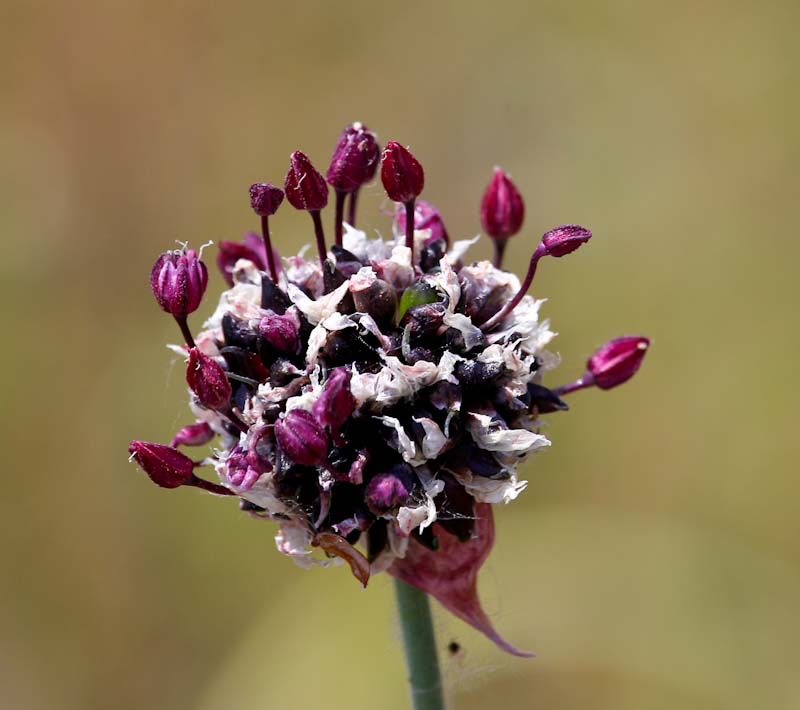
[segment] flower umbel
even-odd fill
[[[285,182],[286,201],[312,215],[317,255],[286,257],[280,269],[266,220],[274,215],[285,193],[268,182],[251,187],[251,206],[262,221],[262,235],[248,234],[244,243],[222,242],[217,263],[229,287],[196,337],[190,331],[186,317],[198,308],[206,286],[206,267],[192,249],[164,253],[153,268],[150,283],[160,306],[177,319],[186,345],[187,377],[194,420],[175,435],[171,446],[133,441],[129,452],[155,483],[166,488],[188,486],[239,497],[243,511],[278,523],[277,549],[303,565],[345,562],[362,585],[382,570],[424,591],[509,652],[526,656],[497,635],[477,597],[477,575],[494,542],[493,505],[512,502],[527,486],[517,475],[520,462],[551,443],[540,431],[543,416],[569,408],[561,397],[588,386],[610,389],[629,379],[638,370],[650,341],[630,335],[610,341],[590,358],[582,378],[556,388],[544,384],[558,360],[545,349],[555,334],[538,313],[543,302],[527,294],[542,256],[565,257],[592,238],[587,228],[569,224],[548,230],[532,251],[525,281],[499,267],[504,242],[521,229],[524,209],[521,195],[502,170],[496,169],[481,208],[482,223],[496,244],[496,263],[464,260],[471,241],[451,242],[438,209],[417,199],[425,183],[421,164],[402,144],[390,140],[383,152],[381,178],[389,197],[399,203],[394,237],[383,241],[355,229],[355,198],[361,186],[374,177],[380,152],[375,136],[359,123],[344,129],[326,176],[337,195],[335,241],[328,251],[319,213],[327,204],[328,186],[305,154],[293,152]],[[213,456],[196,462],[174,447],[203,445],[217,436]],[[212,484],[194,474],[200,466],[212,466],[222,484]],[[343,222],[345,195],[350,197],[349,224]]]

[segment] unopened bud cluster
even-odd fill
[[[262,234],[248,234],[243,242],[221,242],[217,264],[229,287],[199,333],[192,335],[186,316],[196,311],[206,289],[206,268],[190,248],[161,255],[152,270],[151,285],[158,302],[182,327],[191,408],[197,420],[177,432],[170,447],[133,441],[130,453],[156,484],[168,488],[189,485],[240,497],[243,510],[278,523],[277,549],[303,563],[344,559],[362,582],[384,568],[395,574],[402,559],[417,560],[422,554],[458,556],[476,544],[491,546],[491,533],[476,523],[477,511],[514,500],[527,485],[518,476],[518,466],[531,454],[551,444],[540,430],[543,415],[567,409],[563,395],[593,385],[605,390],[627,380],[638,368],[649,341],[631,336],[611,341],[591,358],[584,376],[570,384],[550,388],[544,381],[558,360],[546,350],[554,334],[538,313],[543,302],[527,294],[541,258],[566,256],[587,242],[593,233],[577,225],[558,226],[530,244],[530,264],[523,281],[501,268],[502,246],[523,228],[524,205],[520,192],[503,171],[496,169],[478,209],[484,229],[496,244],[495,263],[465,260],[472,241],[451,241],[439,210],[418,198],[425,184],[422,166],[407,148],[391,140],[381,152],[374,133],[354,123],[340,137],[325,178],[303,152],[293,152],[284,186],[287,203],[312,215],[317,254],[279,259],[270,241],[268,223],[282,204],[284,191],[267,182],[250,187],[251,208],[261,220]],[[375,176],[380,163],[380,177],[389,198],[398,203],[391,240],[373,239],[353,227],[356,198],[361,187]],[[328,203],[328,183],[336,193],[335,243],[327,244],[320,212]],[[213,454],[196,463],[176,447],[205,445],[214,437]],[[201,466],[213,467],[221,484],[210,483],[194,473]],[[350,200],[351,213],[344,219],[345,199]]]

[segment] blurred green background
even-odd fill
[[[551,385],[579,375],[585,356],[614,334],[643,332],[655,340],[641,373],[623,389],[574,395],[572,412],[551,418],[552,449],[525,465],[530,487],[519,501],[497,512],[498,542],[481,578],[486,605],[501,632],[539,657],[526,661],[506,656],[460,622],[436,610],[440,647],[456,639],[464,650],[442,660],[452,708],[642,709],[799,708],[800,562],[797,467],[798,241],[792,226],[798,202],[798,6],[796,2],[412,2],[399,3],[140,1],[46,2],[7,0],[0,7],[0,176],[5,346],[1,361],[6,484],[1,504],[3,573],[0,589],[0,689],[5,707],[19,709],[405,708],[407,702],[390,579],[377,577],[364,593],[344,569],[302,571],[274,551],[272,524],[249,520],[233,504],[188,490],[158,491],[125,457],[130,438],[166,441],[188,420],[181,364],[163,346],[178,333],[150,295],[147,274],[156,255],[179,240],[237,239],[255,223],[246,198],[251,181],[283,179],[291,150],[301,147],[323,169],[341,127],[354,119],[411,146],[427,171],[425,198],[440,206],[454,237],[478,233],[478,200],[495,164],[510,170],[528,202],[526,229],[510,246],[510,263],[522,266],[542,231],[559,223],[580,222],[596,232],[590,247],[567,259],[542,264],[534,292],[547,298],[563,363]],[[274,234],[287,251],[310,239],[308,218],[285,206],[274,221]],[[381,192],[375,185],[363,195],[361,225],[387,231]],[[222,282],[215,272],[204,314],[210,313]]]

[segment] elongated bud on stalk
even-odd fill
[[[270,183],[255,183],[249,189],[251,207],[261,219],[264,259],[269,270],[270,278],[277,283],[278,273],[277,261],[272,247],[269,226],[269,217],[275,213],[282,202],[284,197],[284,191]]]
[[[558,257],[566,255],[574,251],[589,240],[593,236],[591,231],[579,225],[564,225],[553,229],[545,233],[542,238],[542,244],[547,255]]]
[[[562,257],[574,251],[589,240],[593,236],[591,231],[579,225],[564,225],[548,231],[544,234],[540,243],[531,256],[527,273],[519,291],[500,311],[480,326],[482,331],[487,332],[504,320],[520,302],[532,283],[540,259],[544,256]]]
[[[307,156],[300,151],[294,151],[290,157],[290,168],[286,176],[285,185],[286,198],[292,206],[299,210],[316,211],[323,209],[327,205],[328,195],[328,187],[323,176],[316,170]]]
[[[486,233],[494,240],[505,240],[519,232],[523,223],[525,211],[524,202],[520,193],[509,177],[501,168],[497,167],[489,184],[484,193],[481,204],[481,223]]]
[[[129,452],[138,465],[143,469],[154,483],[163,488],[175,488],[190,483],[193,476],[194,462],[175,448],[157,443],[134,440],[129,444]]]
[[[311,215],[314,224],[318,255],[321,266],[325,263],[327,251],[320,211],[327,205],[328,193],[328,187],[323,176],[316,170],[306,155],[300,151],[294,151],[290,157],[290,168],[285,181],[286,198],[295,209],[308,211]]]
[[[395,141],[389,141],[384,149],[381,164],[381,177],[383,185],[390,199],[396,202],[407,203],[415,199],[422,192],[424,185],[424,171],[422,167],[410,151]]]
[[[328,442],[327,437],[321,425],[310,411],[295,409],[289,412],[275,423],[275,435],[279,448],[289,459],[298,464],[313,466],[320,465],[325,461],[328,449]]]
[[[187,383],[203,407],[217,411],[227,411],[230,405],[232,389],[224,370],[213,358],[201,353],[196,347],[190,349],[186,377]]]
[[[642,336],[624,336],[612,340],[600,347],[589,359],[587,363],[587,370],[593,379],[594,384],[601,389],[611,389],[629,380],[638,370],[650,345],[649,339]]]

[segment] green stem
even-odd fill
[[[422,591],[395,578],[395,589],[412,699],[413,710],[444,710],[444,704],[435,639],[428,596]]]

